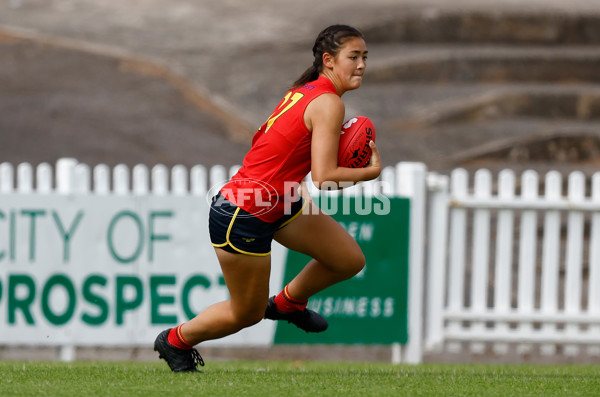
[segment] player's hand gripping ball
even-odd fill
[[[372,153],[369,143],[371,140],[375,141],[376,132],[372,121],[366,117],[361,116],[352,118],[345,122],[342,127],[338,152],[338,165],[343,167],[356,168],[366,167],[371,157]]]

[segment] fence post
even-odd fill
[[[438,350],[442,348],[444,320],[443,318],[446,277],[446,262],[448,230],[449,196],[449,177],[430,173],[427,177],[427,186],[429,194],[429,208],[427,256],[427,291],[425,291],[426,301],[425,345],[428,350]]]
[[[191,168],[190,173],[190,190],[192,195],[197,196],[204,196],[207,194],[209,186],[208,185],[208,180],[207,171],[205,167],[200,165],[196,165]]]
[[[405,351],[404,361],[413,364],[422,362],[423,338],[423,316],[424,248],[426,187],[425,183],[426,173],[426,166],[422,163],[402,162],[397,164],[397,191],[398,195],[411,198],[410,208],[409,275],[408,332],[409,336]]]
[[[47,163],[40,163],[36,168],[36,193],[47,194],[52,191],[53,181],[53,170],[51,165]]]
[[[596,288],[600,283],[600,212],[595,212],[592,214],[589,247],[589,291],[588,314],[591,316],[600,316],[600,288]],[[595,172],[592,177],[591,199],[595,202],[600,202],[600,172]],[[600,355],[600,350],[599,346],[591,346],[588,350],[589,355]],[[594,325],[589,328],[589,333],[596,334],[600,332],[600,326]]]
[[[186,167],[182,165],[175,165],[171,171],[172,191],[174,195],[181,196],[187,195],[189,190],[188,189],[188,173]]]
[[[17,167],[17,192],[24,194],[29,194],[33,192],[33,166],[29,163],[20,163]]]
[[[143,196],[148,194],[150,190],[149,181],[149,170],[144,164],[138,164],[133,167],[132,172],[132,193],[138,196]]]
[[[518,278],[517,287],[518,310],[520,314],[530,315],[534,309],[535,279],[535,266],[537,254],[537,212],[533,209],[523,210],[521,218],[519,250]],[[522,181],[521,198],[527,202],[532,202],[537,201],[539,185],[538,182],[538,174],[532,170],[527,170],[521,175]],[[532,329],[532,323],[521,323],[519,329],[522,334],[530,334]],[[518,346],[517,351],[521,353],[528,353],[531,349],[531,344],[526,343]]]
[[[74,171],[74,193],[79,194],[85,195],[90,193],[91,189],[91,181],[90,170],[89,166],[85,164],[80,163],[75,166]]]
[[[220,165],[215,165],[210,168],[209,173],[209,180],[208,191],[212,194],[216,194],[225,184],[228,179],[227,171],[225,167]]]
[[[169,170],[164,164],[158,164],[153,166],[151,170],[151,184],[152,182],[151,190],[152,194],[158,196],[166,196],[169,192]]]
[[[0,164],[0,193],[9,193],[13,192],[14,188],[14,173],[13,175],[14,170],[12,164],[5,162]]]
[[[487,307],[488,280],[489,268],[490,222],[490,210],[486,208],[479,208],[474,210],[473,215],[473,236],[471,250],[472,250],[471,287],[470,285],[471,296],[470,309],[477,313],[482,313],[486,311]],[[492,182],[491,173],[488,169],[480,169],[476,171],[474,178],[474,197],[477,199],[489,199],[491,195]],[[471,324],[471,330],[479,335],[485,333],[485,326],[484,322],[474,320]],[[470,345],[471,351],[477,353],[482,353],[485,348],[485,344],[478,342],[472,342]]]
[[[448,283],[448,298],[447,309],[455,313],[460,312],[464,310],[464,296],[466,249],[467,210],[463,207],[456,207],[451,209],[450,216],[448,274],[449,278]],[[468,174],[466,170],[458,168],[454,170],[451,175],[450,188],[451,200],[458,200],[466,198],[468,194]],[[462,325],[460,321],[453,320],[448,323],[447,330],[455,334],[461,331]],[[446,344],[447,350],[457,353],[461,351],[462,347],[459,341]]]
[[[74,170],[78,160],[71,158],[62,158],[57,160],[56,167],[56,191],[60,194],[70,194],[73,192],[74,182]],[[60,346],[59,351],[59,360],[66,362],[71,362],[75,360],[76,356],[76,351],[75,346],[71,343]]]
[[[557,210],[548,210],[544,216],[544,225],[542,253],[541,300],[541,311],[547,315],[553,315],[557,313],[558,309],[559,271],[560,247],[561,221],[561,213]],[[549,171],[545,177],[545,185],[544,200],[551,202],[553,201],[558,202],[562,197],[562,175],[557,171]],[[550,356],[556,353],[556,348],[554,344],[543,344],[540,348],[540,352],[544,355]],[[556,329],[556,324],[542,324],[542,332],[552,334]]]
[[[57,160],[56,167],[56,189],[57,193],[62,194],[67,194],[72,193],[73,186],[74,182],[74,169],[77,164],[77,160],[72,158],[61,158]]]
[[[112,172],[113,176],[113,190],[114,194],[120,196],[129,194],[130,189],[129,188],[129,168],[124,164],[119,164],[114,167]]]
[[[583,251],[584,229],[584,215],[582,211],[573,210],[569,211],[567,223],[567,239],[566,254],[565,299],[564,306],[566,314],[572,314],[576,315],[581,313],[582,283],[582,267]],[[568,199],[571,204],[578,204],[585,200],[585,177],[583,173],[579,171],[574,171],[569,175],[568,182]],[[564,351],[566,355],[575,356],[579,354],[580,348],[576,345],[566,345]],[[564,331],[567,335],[571,333],[576,336],[579,332],[579,324],[567,324]]]
[[[499,314],[506,314],[510,311],[511,305],[511,288],[513,256],[514,236],[514,211],[510,209],[500,209],[498,213],[495,261],[494,286],[494,311]],[[512,201],[515,197],[515,173],[511,170],[505,169],[500,172],[498,178],[498,196],[500,200],[507,201]],[[493,345],[494,352],[505,355],[508,351],[508,344],[499,342]],[[505,333],[509,332],[509,327],[507,322],[498,322],[495,328],[500,333]]]

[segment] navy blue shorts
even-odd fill
[[[223,197],[220,193],[213,197],[209,215],[209,232],[212,245],[232,253],[260,256],[268,256],[271,251],[271,244],[275,232],[288,224],[300,214],[306,203],[303,198],[292,204],[290,214],[284,215],[273,223],[263,221],[251,214],[238,207]]]

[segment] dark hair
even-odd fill
[[[328,53],[336,57],[341,47],[348,38],[356,37],[364,39],[363,34],[357,29],[347,25],[331,25],[319,33],[313,47],[314,60],[312,65],[294,82],[292,88],[298,88],[309,82],[317,79],[323,68],[323,54]]]

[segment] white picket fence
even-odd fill
[[[83,163],[79,163],[74,159],[64,158],[57,161],[55,171],[53,166],[47,163],[41,163],[35,167],[28,163],[20,163],[16,167],[9,163],[0,163],[0,193],[46,193],[55,192],[60,193],[91,194],[102,195],[106,194],[163,195],[205,195],[210,187],[214,184],[226,180],[228,176],[236,172],[238,167],[233,167],[229,170],[222,166],[216,166],[209,169],[200,165],[192,167],[189,171],[185,166],[177,165],[170,169],[161,164],[150,167],[141,164],[134,166],[131,170],[125,165],[118,165],[111,169],[107,164],[101,164],[91,167]]]
[[[0,163],[0,203],[10,198],[14,204],[14,197],[40,196],[42,201],[60,199],[63,207],[64,200],[70,198],[81,205],[88,197],[96,203],[113,202],[115,198],[124,198],[123,208],[135,208],[141,202],[161,202],[161,209],[167,203],[169,208],[178,205],[182,212],[189,210],[189,206],[200,207],[207,196],[216,193],[219,186],[238,170],[238,166],[229,168],[217,165],[209,168],[199,165],[189,168],[178,165],[171,168],[161,165],[152,166],[138,165],[131,168],[124,165],[118,165],[112,168],[103,164],[92,167],[72,159],[59,159],[55,167],[45,162],[34,167],[28,163],[22,163],[15,166],[9,163]],[[421,339],[422,329],[421,315],[422,309],[422,252],[424,227],[422,222],[424,218],[425,168],[424,164],[400,163],[396,166],[386,167],[379,179],[343,190],[344,195],[368,195],[384,194],[389,196],[418,197],[411,206],[411,218],[417,220],[410,223],[411,232],[410,265],[414,270],[410,272],[410,294],[414,295],[409,300],[409,334],[415,335],[404,348],[397,345],[392,346],[392,362],[420,362],[422,355]],[[2,251],[0,257],[6,261],[10,255],[6,255],[5,248],[14,245],[6,235],[12,215],[0,211]],[[54,343],[61,348],[59,357],[64,360],[74,359],[74,344],[82,342],[65,343],[63,339],[51,338],[43,344]],[[321,194],[311,183],[307,183],[313,195]],[[131,246],[141,246],[140,240],[132,241]],[[72,214],[66,214],[67,219],[74,219]],[[94,340],[101,340],[96,334]],[[207,237],[205,243],[210,248]],[[274,269],[272,278],[276,278]]]
[[[461,169],[454,170],[450,176],[427,172],[426,165],[419,163],[401,163],[384,169],[379,180],[346,190],[344,194],[383,194],[411,198],[409,273],[409,343],[401,350],[393,350],[393,362],[419,363],[426,352],[453,351],[483,352],[490,345],[496,354],[506,353],[512,344],[521,352],[527,352],[537,345],[542,353],[576,355],[584,349],[589,354],[600,354],[600,265],[600,172],[589,180],[580,172],[571,173],[563,184],[564,176],[554,170],[542,177],[530,170],[519,176],[510,170],[504,170],[495,177],[486,169],[474,173],[471,185],[469,173]],[[238,167],[174,167],[138,165],[130,168],[120,164],[112,168],[105,165],[90,167],[73,159],[61,159],[54,168],[46,163],[38,165],[0,163],[0,193],[48,194],[57,193],[92,195],[206,196],[210,189],[236,172]]]
[[[0,193],[54,193],[95,194],[99,195],[108,194],[159,195],[204,195],[237,172],[240,166],[236,165],[229,168],[219,165],[208,167],[198,165],[188,168],[182,165],[176,165],[171,168],[161,164],[150,167],[140,164],[130,167],[120,163],[112,168],[105,164],[99,164],[93,167],[70,158],[63,158],[58,160],[55,166],[48,163],[41,163],[36,166],[26,162],[15,165],[5,162],[0,164]],[[407,177],[397,178],[398,173],[414,172],[415,168],[413,163],[399,163],[397,167],[387,166],[382,172],[381,177],[376,180],[363,183],[343,190],[343,195],[353,195],[357,194],[372,195],[379,193],[393,195],[411,188],[405,187]],[[311,184],[307,184],[312,194],[322,194]],[[331,191],[327,195],[336,195],[337,191]]]
[[[519,178],[510,170],[501,171],[495,181],[488,169],[475,172],[472,187],[466,170],[457,169],[449,176],[429,175],[429,192],[428,258],[427,262],[425,350],[437,351],[444,348],[456,352],[464,349],[481,353],[490,343],[495,353],[506,352],[509,344],[517,344],[517,351],[528,352],[537,344],[542,354],[554,354],[560,350],[567,355],[577,355],[585,348],[589,354],[600,354],[600,184],[600,173],[593,174],[590,193],[586,195],[586,177],[580,171],[569,174],[565,194],[562,175],[555,171],[548,172],[543,179],[534,171],[526,171]]]

